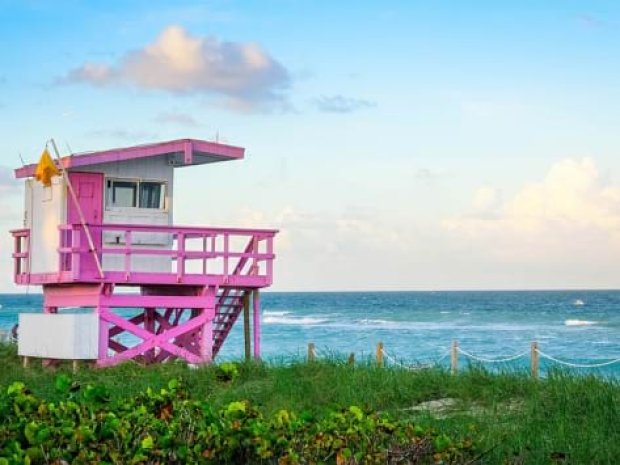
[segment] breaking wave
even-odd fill
[[[279,317],[283,316],[288,315],[292,312],[289,311],[266,311],[263,313],[265,317],[271,317],[269,316]]]
[[[567,326],[589,326],[598,324],[598,322],[596,321],[585,320],[573,319],[569,319],[564,321],[564,325]]]
[[[319,325],[328,321],[325,319],[313,317],[296,317],[286,316],[291,312],[273,312],[268,315],[266,311],[263,318],[263,323],[267,324],[284,325],[308,325],[306,326]]]

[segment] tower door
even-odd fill
[[[95,226],[103,223],[103,173],[69,172],[69,178],[77,199],[85,222],[87,226],[94,226],[89,228],[95,248],[98,252],[100,262],[101,260],[102,231]],[[80,256],[79,267],[79,276],[86,278],[98,275],[97,265],[92,252],[89,252],[89,244],[86,234],[80,234],[80,247],[83,251]],[[70,192],[67,192],[67,224],[81,225],[80,213]]]

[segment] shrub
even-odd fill
[[[93,385],[80,386],[65,375],[60,375],[54,384],[63,397],[58,403],[42,400],[33,395],[23,383],[15,382],[0,394],[0,465],[51,463],[166,464],[182,463],[229,464],[258,463],[283,465],[304,464],[333,464],[340,465],[397,463],[426,464],[472,463],[474,450],[470,441],[456,442],[444,435],[353,406],[330,412],[319,418],[282,409],[266,418],[247,401],[234,401],[217,410],[206,402],[191,400],[176,379],[171,380],[166,387],[157,391],[149,388],[138,396],[112,401],[104,388]]]

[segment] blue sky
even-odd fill
[[[479,1],[325,2],[319,1],[201,2],[57,2],[0,0],[0,191],[0,227],[7,230],[20,224],[22,192],[10,181],[8,169],[19,165],[19,153],[28,161],[36,160],[45,140],[54,135],[63,150],[93,150],[182,137],[215,138],[248,148],[245,161],[179,171],[175,223],[273,226],[281,229],[275,290],[619,287],[620,279],[620,158],[617,123],[620,104],[620,3],[609,1]],[[11,290],[8,259],[1,266],[0,289]],[[0,243],[6,256],[10,243],[7,236]],[[191,204],[199,196],[205,204]]]

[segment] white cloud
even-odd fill
[[[561,160],[553,165],[544,180],[526,186],[507,202],[498,202],[497,191],[487,187],[477,191],[473,200],[472,211],[458,217],[450,218],[444,222],[444,227],[455,234],[464,246],[480,250],[483,255],[499,257],[507,260],[535,262],[571,259],[587,259],[595,261],[613,255],[620,256],[620,186],[612,185],[601,176],[594,161],[590,158]],[[481,209],[493,210],[495,215],[479,215]]]
[[[377,106],[376,102],[369,101],[369,100],[347,97],[340,95],[336,95],[332,96],[322,96],[314,100],[314,103],[319,110],[323,112],[334,113],[350,113],[364,109],[373,108]]]
[[[154,42],[141,49],[127,53],[115,64],[87,63],[69,72],[63,82],[87,82],[97,86],[128,83],[146,89],[161,90],[182,94],[198,92],[226,96],[228,105],[235,108],[253,109],[269,104],[284,104],[284,92],[291,82],[288,71],[257,44],[222,41],[213,36],[201,37],[192,36],[180,26],[168,26]]]
[[[199,125],[195,118],[191,114],[179,112],[165,112],[161,113],[154,118],[154,121],[163,124],[170,124],[187,127],[195,127],[199,126]]]
[[[123,128],[119,128],[117,129],[101,129],[88,132],[88,136],[97,138],[110,139],[108,138],[129,142],[150,141],[158,138],[157,134],[151,132],[139,130],[131,130]]]
[[[360,208],[345,208],[332,211],[307,209],[291,205],[272,211],[258,211],[254,209],[242,209],[216,219],[214,223],[253,228],[260,227],[279,229],[275,244],[275,289],[282,290],[404,289],[419,287],[421,282],[411,277],[422,271],[422,266],[411,267],[412,263],[420,263],[420,259],[424,254],[424,261],[428,262],[427,244],[407,221],[392,217],[379,210]]]
[[[476,190],[473,199],[472,204],[475,214],[482,215],[487,215],[496,213],[501,204],[501,193],[499,189],[491,186],[482,186]]]

